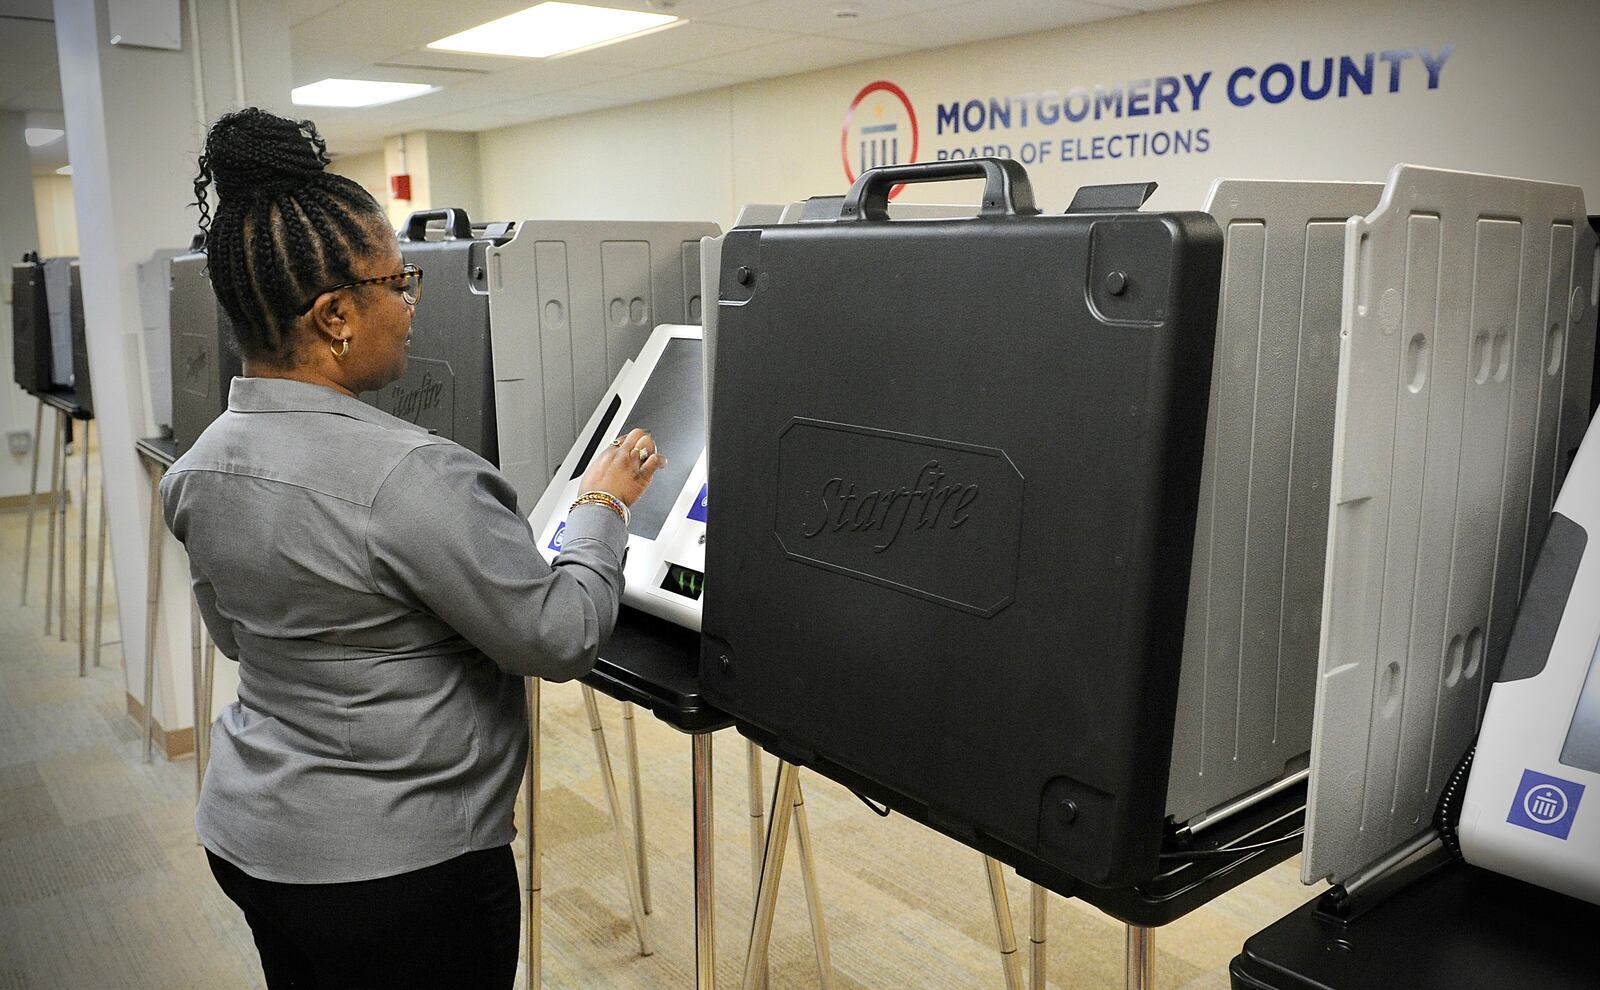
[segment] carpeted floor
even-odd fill
[[[18,607],[25,515],[0,511],[0,990],[59,988],[217,988],[262,986],[250,935],[238,913],[214,886],[192,831],[194,776],[191,760],[140,762],[138,726],[126,715],[115,597],[108,593],[101,667],[77,678],[76,613],[77,522],[70,525],[69,641],[43,635],[43,525],[36,525],[28,604]],[[583,701],[576,685],[547,685],[544,691],[544,986],[552,988],[686,988],[694,985],[688,739],[640,712],[637,719],[653,904],[653,956],[638,956]],[[880,819],[833,783],[807,774],[803,779],[835,976],[839,989],[1004,987],[982,862],[977,854],[900,817]],[[1226,966],[1245,938],[1311,897],[1291,860],[1157,934],[1156,984],[1164,990],[1227,988]],[[745,743],[724,732],[716,737],[717,925],[719,976],[724,986],[736,986],[743,962],[751,897]],[[1123,926],[1082,905],[1050,895],[1049,982],[1061,988],[1111,988],[1123,985]],[[819,985],[796,856],[791,846],[771,951],[771,990]],[[620,706],[600,699],[619,782],[625,782]],[[1028,887],[1007,871],[1017,936],[1027,954]]]

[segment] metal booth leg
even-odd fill
[[[697,990],[715,990],[715,913],[713,805],[713,733],[691,735],[692,759],[692,797],[696,983]]]
[[[813,939],[821,990],[832,990],[833,982],[828,937],[816,875],[815,861],[807,816],[804,805],[802,789],[797,777],[794,787],[793,811],[796,839],[799,851],[801,872]]]
[[[51,630],[51,613],[54,596],[55,583],[56,533],[57,515],[61,507],[60,491],[57,485],[57,478],[62,472],[60,462],[63,458],[63,440],[61,416],[57,412],[52,433],[48,518],[46,551],[47,555],[46,593],[44,619],[44,633],[47,638]]]
[[[212,721],[216,645],[208,630],[202,623],[202,666],[200,688],[200,720],[197,724],[196,753],[202,782],[209,764],[209,737]]]
[[[1046,943],[1048,919],[1048,906],[1047,891],[1038,884],[1030,884],[1030,990],[1047,990],[1047,972]]]
[[[1007,990],[1022,990],[1022,974],[1013,921],[1001,866],[998,860],[985,856],[983,860],[994,914],[998,942]]]
[[[149,544],[147,550],[147,622],[145,640],[143,698],[143,761],[148,764],[151,760],[153,730],[152,725],[156,660],[157,621],[159,614],[159,603],[163,526],[160,511],[159,483],[161,474],[152,468],[150,485]]]
[[[644,818],[634,711],[634,706],[629,702],[623,702],[622,707],[624,726],[625,753],[628,770],[636,865],[639,879],[643,912],[647,915],[651,913],[651,888],[646,847]]]
[[[19,605],[25,605],[31,554],[31,542],[34,524],[44,407],[44,402],[38,401],[36,408],[36,416],[32,439],[30,483],[24,545],[23,564]]]
[[[1126,990],[1154,990],[1154,967],[1153,934],[1152,928],[1130,925],[1127,928],[1127,957],[1125,979]]]
[[[759,894],[763,857],[763,849],[766,838],[762,759],[762,751],[753,741],[747,740],[747,787],[750,823],[750,842],[752,889],[753,901]],[[759,990],[765,990],[768,975],[763,961],[755,988]]]
[[[528,902],[525,938],[527,959],[526,986],[531,990],[538,990],[542,982],[542,840],[538,816],[541,781],[540,746],[540,678],[526,678],[527,703],[530,725],[528,757],[525,778],[525,827],[526,863],[525,886]]]
[[[203,784],[199,742],[201,709],[200,693],[202,680],[201,659],[203,647],[202,623],[198,603],[192,596],[190,602],[190,633],[191,679],[196,789],[197,801]]]
[[[102,476],[101,497],[99,501],[98,552],[93,657],[93,663],[96,668],[101,666],[102,630],[105,584],[104,580],[107,543],[107,505],[105,495],[104,480]]]
[[[60,453],[59,485],[58,489],[60,501],[58,535],[58,600],[57,609],[58,641],[67,642],[66,624],[67,588],[67,522],[69,502],[69,477],[68,450],[64,443]],[[64,413],[58,413],[58,417],[63,423],[63,438],[66,439],[71,429],[71,419]]]
[[[79,659],[79,677],[87,676],[88,647],[87,622],[88,523],[90,513],[89,490],[89,445],[91,421],[84,420],[81,447],[82,467],[80,493],[78,620]]]
[[[582,692],[589,719],[602,781],[612,821],[620,862],[622,867],[638,938],[640,955],[647,956],[652,953],[638,880],[632,865],[617,786],[610,762],[597,702],[593,689],[584,684]]]
[[[767,950],[771,934],[777,897],[798,782],[798,769],[789,763],[779,760],[770,825],[767,830],[756,889],[756,894],[741,990],[758,990],[767,970]]]

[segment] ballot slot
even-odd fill
[[[1458,836],[1466,861],[1600,905],[1600,614],[1593,606],[1600,597],[1600,434],[1591,428],[1561,491],[1511,635],[1504,666],[1490,691],[1461,808]]]
[[[697,326],[665,325],[656,328],[635,361],[626,362],[529,517],[542,553],[551,560],[562,550],[568,508],[580,493],[581,474],[600,446],[637,428],[645,428],[669,463],[657,471],[650,486],[631,508],[623,603],[698,631],[705,588],[705,532],[707,495],[702,364],[703,331]]]

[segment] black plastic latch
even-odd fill
[[[1112,213],[1137,212],[1157,189],[1157,182],[1151,182],[1081,186],[1065,213],[1071,214],[1082,213]]]

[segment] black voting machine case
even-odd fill
[[[400,248],[405,261],[424,269],[424,290],[413,317],[412,334],[406,373],[400,380],[362,398],[379,409],[451,439],[496,465],[499,461],[495,412],[489,294],[486,254],[489,246],[510,239],[512,224],[473,224],[464,209],[438,209],[411,213],[399,234]],[[443,221],[442,238],[428,239],[430,221]]]
[[[1206,213],[1138,213],[1152,186],[1085,188],[1066,215],[1040,216],[1021,165],[983,159],[885,168],[862,176],[834,222],[733,229],[723,244],[713,411],[707,573],[718,576],[705,604],[702,670],[707,697],[774,754],[832,777],[1017,868],[1024,876],[1142,924],[1171,920],[1173,906],[1093,893],[1157,877],[1209,391],[1223,236]],[[986,186],[977,218],[890,222],[886,197],[895,183],[980,177]]]
[[[14,381],[22,389],[35,395],[52,389],[52,357],[50,343],[49,316],[43,265],[36,254],[30,253],[12,267],[12,292]]]

